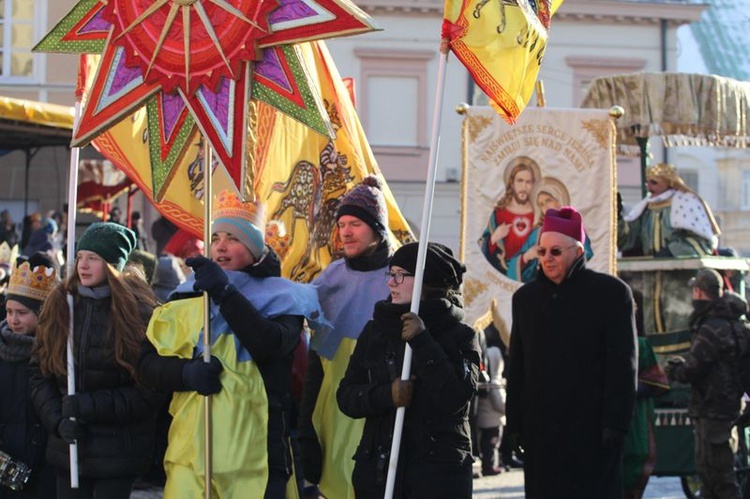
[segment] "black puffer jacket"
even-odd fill
[[[291,406],[291,369],[294,351],[299,342],[303,324],[303,317],[286,315],[270,319],[263,317],[247,298],[238,291],[234,291],[221,302],[220,311],[241,343],[248,351],[257,365],[263,380],[269,406],[268,431],[268,464],[271,479],[284,480],[291,476],[292,466],[289,444],[289,413]],[[176,357],[161,357],[150,342],[144,341],[138,369],[144,383],[168,393],[188,390],[182,380],[182,368],[189,360]],[[257,264],[241,270],[257,278],[281,276],[280,264],[274,252],[268,248],[268,254]],[[172,294],[172,300],[193,297],[197,294]]]
[[[412,402],[406,411],[399,463],[399,475],[408,474],[408,467],[426,463],[460,469],[472,461],[468,416],[469,402],[475,393],[480,359],[478,342],[474,330],[461,322],[464,311],[444,298],[422,301],[419,313],[427,329],[409,342],[413,350],[412,373],[415,377]],[[402,325],[401,315],[409,311],[410,305],[398,305],[385,300],[376,304],[373,317],[361,334],[337,393],[337,400],[343,413],[354,418],[366,418],[363,434],[354,458],[359,466],[371,466],[372,476],[383,472],[378,463],[378,455],[390,451],[394,421],[396,412],[391,395],[391,382],[401,375],[405,343],[400,337]],[[439,480],[436,476],[425,476],[424,480]]]
[[[100,299],[76,295],[74,308],[74,349],[76,392],[80,407],[80,419],[85,425],[86,435],[78,443],[79,470],[80,476],[95,478],[136,477],[150,467],[153,449],[156,412],[164,400],[163,395],[138,385],[126,370],[116,363],[109,329],[112,301],[109,296]],[[30,365],[30,384],[33,403],[49,434],[46,457],[52,465],[62,469],[69,469],[69,445],[59,437],[58,427],[61,420],[62,396],[68,393],[66,376],[43,375],[37,358],[32,357]],[[147,323],[151,311],[141,310],[142,319]]]
[[[691,316],[691,329],[692,333],[690,355],[684,364],[666,366],[670,379],[691,384],[691,398],[689,406],[690,417],[730,420],[736,418],[739,412],[742,393],[736,371],[737,347],[736,339],[731,327],[745,312],[747,304],[736,295],[726,295],[725,297],[703,303],[703,307]]]
[[[0,497],[35,498],[45,499],[54,495],[55,485],[54,475],[46,464],[44,457],[47,434],[34,410],[29,396],[28,367],[33,337],[13,334],[4,320],[0,325],[0,450],[10,455],[13,460],[22,462],[32,469],[31,481],[24,488],[22,493],[14,493],[0,485]]]

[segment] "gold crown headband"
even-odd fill
[[[671,180],[678,178],[677,170],[674,165],[669,164],[665,163],[659,163],[654,165],[647,167],[646,172],[646,177],[662,177]]]
[[[28,298],[39,301],[44,301],[55,285],[56,281],[56,273],[55,269],[42,266],[38,266],[32,270],[28,262],[24,262],[20,267],[14,269],[11,274],[7,290],[7,295],[15,295]]]
[[[242,202],[235,193],[228,190],[223,190],[220,193],[214,207],[213,218],[216,219],[225,217],[242,219],[262,229],[265,224],[265,213],[263,205],[258,202]]]

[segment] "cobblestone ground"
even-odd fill
[[[474,489],[473,498],[490,499],[524,499],[523,471],[514,469],[496,476],[479,478],[474,480]],[[673,477],[657,477],[650,480],[644,495],[644,499],[685,499],[682,491],[679,478]]]
[[[514,470],[494,476],[474,479],[474,493],[472,497],[476,499],[524,499],[523,486],[523,470]],[[673,477],[656,477],[649,480],[644,499],[681,499],[685,497],[680,486],[680,479]],[[154,488],[146,490],[136,490],[130,495],[130,499],[161,499],[163,490]]]
[[[473,498],[478,499],[524,499],[523,480],[523,474],[521,470],[512,470],[493,477],[483,477],[474,480],[474,489]],[[650,479],[643,499],[681,499],[685,497],[681,488],[679,478],[671,477],[659,477]],[[162,489],[136,490],[131,495],[131,499],[162,499]]]

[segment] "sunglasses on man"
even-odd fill
[[[544,247],[540,246],[536,249],[539,257],[545,257],[549,250],[550,255],[554,257],[558,257],[565,251],[572,248],[578,246],[575,244],[567,247],[563,247],[555,246],[548,249]]]

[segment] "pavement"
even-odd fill
[[[525,498],[523,483],[523,469],[513,469],[495,476],[474,479],[474,489],[472,497],[476,499],[494,499],[498,498],[507,499],[521,499]],[[643,497],[647,499],[684,499],[685,497],[678,477],[652,477],[649,481]]]
[[[495,476],[474,479],[474,486],[473,499],[524,499],[523,471],[519,469],[513,469]],[[645,491],[644,499],[684,499],[685,497],[682,491],[679,477],[652,477]],[[152,489],[135,491],[130,495],[131,499],[162,499],[162,489]]]

